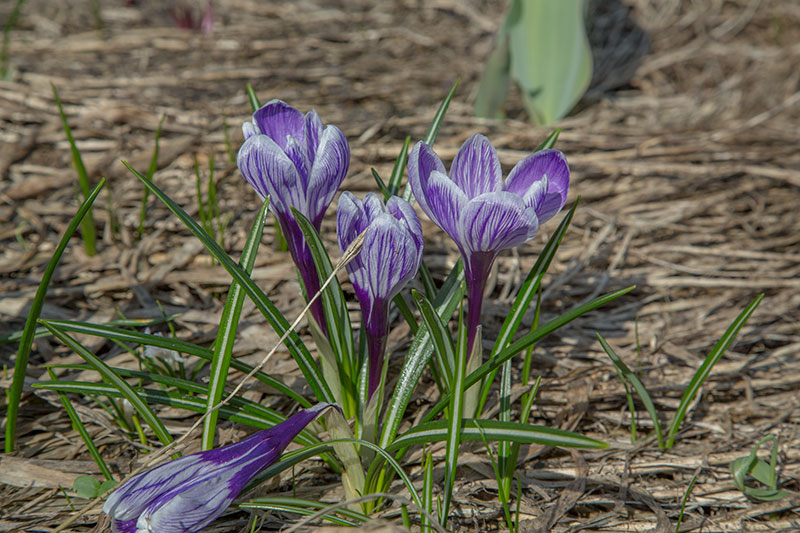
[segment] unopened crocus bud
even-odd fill
[[[421,225],[413,208],[404,200],[398,197],[392,197],[384,204],[380,197],[372,193],[366,195],[363,202],[349,192],[344,192],[340,197],[337,212],[337,232],[340,249],[344,252],[361,233],[367,231],[359,254],[346,266],[361,307],[368,346],[369,367],[368,398],[372,397],[380,382],[386,339],[389,327],[388,314],[390,302],[415,275],[420,266],[423,243]]]
[[[308,409],[300,411],[283,422],[267,429],[259,431],[236,443],[215,449],[184,456],[137,475],[118,487],[105,502],[102,510],[112,518],[112,531],[116,533],[193,533],[199,531],[224,512],[230,504],[255,476],[277,460],[287,445],[312,421],[331,405],[320,403]]]

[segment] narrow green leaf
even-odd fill
[[[456,79],[456,80],[448,93],[438,108],[430,127],[423,142],[429,146],[433,146],[446,113],[452,99],[460,82],[460,77]]]
[[[549,427],[486,419],[464,419],[461,435],[461,440],[468,441],[482,441],[485,437],[487,441],[499,441],[503,440],[522,443],[571,448],[604,449],[608,447],[607,443],[580,434]],[[439,420],[414,426],[398,438],[385,450],[391,453],[413,445],[445,441],[449,430],[449,420]]]
[[[398,195],[400,188],[400,182],[407,164],[408,152],[411,140],[411,136],[407,136],[404,141],[402,148],[394,164],[393,169],[388,184],[389,195]]]
[[[475,357],[476,353],[468,353],[468,344],[466,328],[463,322],[463,304],[459,316],[457,350],[453,372],[449,417],[447,428],[447,442],[445,452],[445,480],[443,492],[443,499],[440,516],[440,522],[443,527],[447,526],[450,502],[452,498],[452,491],[455,479],[455,473],[458,465],[464,407],[464,393],[466,389],[464,382],[468,357]],[[481,327],[479,325],[475,339],[475,345],[480,346],[481,342]]]
[[[151,191],[156,196],[169,208],[206,247],[209,251],[242,287],[244,291],[251,299],[280,337],[289,330],[290,324],[269,299],[266,295],[225,251],[188,214],[152,182],[147,182],[141,174],[125,162],[123,162]],[[333,398],[329,388],[322,377],[321,371],[296,332],[290,331],[284,342],[319,401],[333,403]]]
[[[246,86],[247,95],[251,106],[251,110],[253,113],[261,107],[261,105],[255,91],[249,82]]]
[[[575,319],[610,302],[634,289],[636,286],[630,286],[597,298],[561,315],[538,328],[528,333],[509,346],[498,353],[467,376],[464,388],[469,388],[505,362],[551,333]],[[450,395],[446,393],[424,418],[424,423],[431,420],[448,404]]]
[[[52,92],[59,111],[63,127],[70,145],[73,161],[78,177],[78,181],[84,200],[88,199],[91,193],[89,179],[87,171],[69,125],[55,85],[51,83]],[[88,256],[94,256],[96,253],[96,232],[92,212],[90,208],[81,222],[82,237],[84,242],[84,248]]]
[[[596,333],[597,338],[605,352],[610,357],[621,376],[626,382],[630,383],[640,398],[654,425],[657,440],[660,444],[662,440],[662,431],[655,406],[648,392],[643,384],[639,379],[621,359],[616,354],[612,348],[599,333]],[[635,417],[635,412],[631,409],[631,416]]]
[[[207,399],[206,417],[204,421],[202,437],[202,450],[208,450],[213,448],[218,411],[211,411],[222,399],[226,383],[241,311],[244,300],[244,293],[238,283],[234,279],[230,286],[218,329],[210,372]],[[263,204],[259,211],[248,237],[241,255],[240,264],[248,275],[252,273],[259,245],[261,241],[269,198]]]
[[[330,504],[297,498],[279,497],[258,497],[237,505],[241,509],[254,509],[283,512],[287,512],[304,516],[309,516],[329,506]],[[338,514],[323,514],[320,519],[342,526],[357,527],[370,519],[370,517],[347,508],[340,508],[334,512]]]
[[[394,390],[384,416],[384,424],[381,434],[380,445],[383,449],[393,441],[401,422],[413,390],[416,386],[421,375],[424,370],[433,351],[433,343],[427,328],[420,328],[417,333],[408,351]],[[443,321],[449,320],[464,295],[461,283],[463,279],[463,270],[459,261],[453,268],[447,282],[443,285],[434,302],[438,314]]]
[[[551,263],[575,214],[580,198],[579,196],[564,217],[542,250],[537,260],[529,272],[512,305],[509,313],[503,323],[491,353],[496,354],[510,343],[518,329],[534,295],[539,291],[543,277]],[[497,372],[495,369],[484,382],[480,397],[481,401],[476,412],[481,414],[491,386],[494,381]]]
[[[751,302],[738,316],[715,345],[693,377],[683,395],[666,437],[666,447],[671,448],[674,444],[675,436],[693,399],[715,365],[734,341],[738,333],[758,306],[764,296],[763,292]]]
[[[12,383],[7,392],[7,410],[5,434],[5,452],[10,453],[15,449],[16,424],[23,385],[32,344],[48,287],[56,267],[70,239],[83,219],[90,210],[92,205],[106,182],[102,178],[92,191],[88,194],[62,236],[44,272],[40,283],[31,305],[23,332],[16,358]]]
[[[213,360],[213,351],[209,349],[176,339],[155,335],[141,333],[106,325],[98,325],[80,322],[57,320],[49,320],[50,324],[66,331],[101,337],[117,342],[129,342],[141,345],[158,347],[197,357],[209,362]],[[258,371],[253,377],[281,394],[299,403],[304,407],[310,407],[311,403],[282,382],[264,372]],[[254,368],[250,365],[232,358],[231,367],[247,375]]]
[[[163,125],[166,115],[162,114],[156,129],[155,134],[154,148],[147,173],[145,176],[148,180],[152,181],[153,177],[158,165],[159,149],[159,142]],[[140,209],[138,226],[137,231],[137,240],[141,238],[144,228],[144,221],[146,217],[147,203],[149,196],[149,189],[144,188]]]
[[[550,149],[554,148],[556,142],[562,130],[561,128],[556,128],[536,149],[535,151],[540,151],[546,149]]]
[[[50,330],[53,335],[87,362],[121,393],[123,397],[128,400],[134,409],[148,424],[161,442],[165,445],[170,443],[173,439],[161,421],[142,398],[116,373],[103,361],[64,331],[52,325],[49,321],[41,320],[42,325]]]
[[[432,146],[437,136],[447,110],[459,84],[461,78],[457,78],[452,87],[438,108],[430,127],[423,141],[427,145]],[[412,202],[412,192],[408,183],[407,183],[402,196],[407,201]]]
[[[347,308],[347,304],[338,280],[335,276],[321,295],[326,317],[332,347],[343,365],[345,371],[349,377],[354,376],[355,354],[353,340],[352,329]],[[317,269],[320,287],[334,271],[333,265],[323,244],[320,235],[308,219],[296,209],[290,208],[302,232]]]
[[[695,484],[700,473],[700,469],[698,469],[693,476],[685,492],[683,497],[679,514],[676,525],[675,533],[679,533],[681,524],[683,520],[685,509],[686,504],[693,488]]]
[[[62,392],[58,392],[59,399],[65,411],[84,442],[89,453],[92,457],[106,480],[113,480],[113,476],[111,472],[93,441],[86,428],[68,397]],[[52,381],[57,382],[58,380],[54,372],[49,367],[47,370]]]
[[[412,289],[412,295],[419,310],[424,323],[433,341],[434,347],[434,352],[437,356],[442,373],[445,380],[446,388],[450,390],[456,366],[455,348],[451,334],[431,303],[425,297],[417,291]]]
[[[371,167],[371,173],[383,196],[384,196],[384,200],[388,200],[391,196],[391,192],[381,177],[375,169]]]

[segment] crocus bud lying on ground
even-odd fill
[[[116,489],[104,504],[103,511],[112,518],[112,531],[123,533],[191,533],[199,531],[224,512],[230,504],[255,476],[277,460],[287,445],[312,421],[332,404],[320,403],[310,408],[300,411],[283,422],[270,428],[259,431],[236,443],[215,449],[188,455],[161,465],[133,477]]]
[[[569,186],[569,171],[564,154],[555,150],[540,150],[517,163],[503,183],[501,166],[495,149],[484,135],[476,134],[466,140],[455,157],[448,175],[443,164],[431,147],[422,142],[416,144],[408,158],[409,182],[415,197],[428,217],[448,234],[458,247],[463,258],[468,298],[468,354],[471,354],[475,333],[479,324],[483,290],[491,267],[499,252],[519,245],[534,237],[540,224],[553,217],[564,206]]]
[[[291,212],[292,207],[304,215],[319,232],[323,216],[348,171],[350,154],[349,146],[344,135],[336,126],[330,125],[324,128],[317,111],[312,110],[304,116],[300,111],[279,100],[271,100],[254,113],[252,122],[244,122],[243,127],[245,141],[238,154],[237,163],[241,173],[263,200],[270,195],[270,210],[276,215],[294,261],[298,268],[309,298],[318,292],[320,285],[317,270],[300,228]],[[319,299],[312,304],[311,311],[323,332],[327,333],[322,304]]]
[[[337,232],[340,249],[344,252],[357,237],[366,230],[365,238],[359,254],[346,266],[361,307],[368,347],[369,367],[368,398],[372,397],[379,384],[382,370],[385,344],[389,329],[388,312],[390,302],[416,274],[421,262],[423,242],[421,225],[415,212],[408,202],[398,197],[391,197],[385,205],[381,198],[372,193],[366,195],[363,203],[347,190],[340,196],[337,211]]]

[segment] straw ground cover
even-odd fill
[[[559,148],[568,155],[573,177],[569,205],[579,193],[582,203],[543,284],[543,320],[606,292],[636,283],[637,291],[574,323],[536,346],[534,374],[543,377],[532,421],[579,432],[612,443],[610,450],[572,453],[536,447],[523,448],[521,513],[526,530],[674,531],[685,491],[696,476],[681,528],[708,531],[797,529],[799,453],[800,245],[800,131],[800,8],[781,0],[684,2],[596,2],[591,19],[596,71],[592,87],[574,114],[560,122]],[[252,83],[263,100],[278,96],[305,110],[314,107],[349,137],[353,155],[346,185],[360,195],[374,189],[370,166],[387,176],[404,137],[423,137],[438,103],[458,75],[463,79],[437,140],[437,153],[448,159],[476,129],[491,138],[507,170],[550,133],[528,125],[518,96],[508,104],[506,121],[472,119],[472,97],[504,12],[492,2],[345,2],[337,7],[319,2],[217,2],[212,34],[179,30],[159,2],[100,2],[101,27],[96,27],[90,2],[27,0],[10,38],[10,80],[0,82],[0,222],[0,310],[5,334],[20,330],[47,261],[75,210],[76,177],[49,83],[55,83],[92,180],[109,179],[93,213],[99,233],[97,256],[87,258],[77,238],[68,247],[48,292],[42,316],[102,323],[123,316],[146,319],[177,313],[176,334],[195,343],[211,343],[230,279],[168,211],[151,197],[141,240],[137,240],[142,189],[118,159],[147,170],[162,115],[160,149],[154,181],[198,219],[193,161],[203,173],[213,155],[226,248],[236,258],[259,204],[228,158],[225,125],[235,151],[241,142],[239,125],[250,114],[245,84]],[[17,453],[0,457],[0,529],[50,530],[67,518],[72,482],[81,473],[100,474],[56,396],[28,385],[46,375],[42,363],[79,363],[78,357],[50,338],[35,341],[19,421]],[[654,444],[643,408],[637,403],[640,441],[631,445],[625,390],[594,334],[599,331],[644,382],[666,424],[695,368],[739,312],[762,291],[766,297],[705,384],[671,450]],[[448,525],[471,531],[503,526],[495,479],[484,446],[465,447],[453,501],[459,517]],[[735,486],[728,465],[770,434],[779,438],[779,480],[791,496],[768,504],[748,500]],[[485,339],[492,339],[507,313],[513,294],[555,225],[515,253],[501,256],[487,290]],[[269,224],[252,276],[288,317],[303,309],[289,256],[268,250],[274,236]],[[132,470],[135,448],[94,403],[72,402],[116,476]],[[245,302],[235,356],[255,364],[278,339],[251,304]],[[313,460],[295,471],[298,495],[335,502],[343,496],[337,478]],[[445,236],[423,217],[429,263],[440,278],[459,256]],[[271,361],[271,371],[301,389],[302,378],[288,354],[280,352]],[[428,380],[419,387],[408,416],[409,426],[425,414],[434,385]],[[171,433],[179,434],[195,422],[184,411],[158,410]],[[248,398],[282,409],[290,403],[265,389],[251,387]],[[245,527],[248,515],[238,512],[217,523],[221,531]],[[228,423],[219,434],[220,443],[238,440],[245,432]],[[420,455],[405,457],[411,477],[421,484]],[[264,489],[275,495],[292,491],[287,475]],[[15,343],[0,345],[0,361],[12,369]],[[75,524],[75,530],[90,531],[102,516],[93,513]],[[80,339],[99,354],[120,352],[89,337]],[[329,251],[335,249],[332,217],[322,225]],[[390,339],[390,347],[405,347],[409,334],[401,328]],[[267,514],[266,529],[281,527],[285,515]],[[113,364],[135,368],[129,354],[119,354]],[[4,21],[13,6],[0,6]]]

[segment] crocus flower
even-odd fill
[[[304,428],[331,404],[320,403],[308,409],[300,411],[283,422],[267,429],[259,431],[236,443],[215,449],[184,456],[132,477],[111,494],[103,506],[103,511],[112,517],[112,531],[123,533],[192,533],[200,530],[222,514],[242,490],[257,474],[276,461],[284,449]]]
[[[271,100],[254,113],[252,122],[243,123],[244,142],[238,154],[238,166],[243,176],[254,188],[262,200],[270,195],[270,209],[276,216],[287,241],[289,250],[302,278],[309,299],[320,289],[318,274],[310,251],[291,211],[292,207],[305,216],[319,232],[323,215],[348,171],[350,152],[346,137],[337,127],[330,125],[324,128],[317,112],[313,110],[305,115],[280,100]],[[317,299],[311,308],[312,315],[323,331],[327,333],[321,300]]]
[[[455,241],[463,258],[468,300],[468,354],[472,354],[472,346],[480,318],[482,295],[489,272],[496,257],[502,251],[522,244],[535,236],[540,224],[553,217],[564,206],[569,186],[569,171],[564,154],[555,150],[540,150],[520,161],[503,182],[500,163],[495,149],[484,135],[475,134],[464,143],[455,157],[448,175],[440,159],[427,144],[418,141],[409,156],[408,163],[409,181],[413,192],[423,211]]]
[[[339,199],[337,214],[337,230],[340,249],[344,252],[358,235],[367,230],[360,253],[346,266],[361,307],[368,348],[369,367],[368,398],[372,397],[379,384],[382,370],[385,344],[389,329],[388,312],[390,302],[415,275],[420,265],[423,243],[421,225],[413,208],[403,199],[393,196],[384,204],[381,198],[372,193],[366,195],[363,202],[349,192],[343,192]]]

